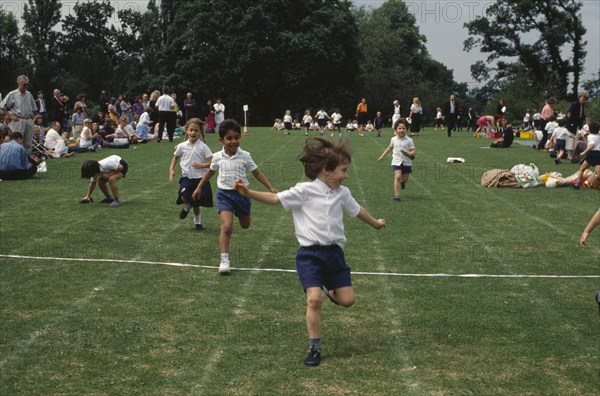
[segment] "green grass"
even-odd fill
[[[217,276],[219,221],[214,209],[203,210],[204,232],[196,233],[190,218],[180,222],[175,202],[177,183],[168,183],[168,168],[174,145],[165,141],[129,149],[86,154],[48,162],[48,172],[22,182],[0,182],[0,388],[0,395],[65,394],[206,394],[315,394],[492,395],[590,395],[600,390],[600,341],[598,309],[592,298],[600,288],[600,230],[591,235],[586,251],[577,246],[582,229],[600,204],[598,191],[564,189],[486,189],[479,186],[482,173],[490,168],[509,168],[514,164],[535,162],[542,172],[557,170],[566,175],[576,172],[576,164],[555,165],[549,157],[519,144],[508,150],[483,149],[490,141],[459,133],[449,140],[443,132],[426,131],[414,141],[418,151],[413,174],[400,202],[393,202],[390,156],[382,163],[375,161],[392,137],[389,128],[383,138],[351,136],[354,155],[347,184],[356,199],[376,217],[386,218],[387,227],[377,232],[357,219],[346,219],[346,257],[355,272],[420,274],[570,275],[575,278],[416,277],[357,274],[353,276],[358,304],[347,310],[325,303],[322,315],[324,358],[320,368],[306,368],[302,363],[307,348],[304,295],[294,272],[235,271],[235,267],[293,270],[296,246],[291,215],[280,208],[253,203],[251,229],[235,227],[231,246],[232,277]],[[304,141],[304,135],[283,136],[266,128],[252,128],[242,143],[277,189],[284,190],[305,179],[296,158]],[[120,183],[122,206],[78,205],[87,185],[78,172],[83,159],[104,157],[116,152],[130,163],[130,174]],[[182,263],[211,267],[183,267],[120,262],[112,260]],[[445,164],[448,156],[466,158],[466,164]],[[220,148],[214,134],[206,138],[213,152]],[[56,259],[9,258],[4,255],[48,257]],[[251,178],[251,186],[263,190],[262,185]],[[64,258],[85,258],[91,261],[69,261]]]

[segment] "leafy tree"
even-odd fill
[[[492,77],[494,81],[488,82],[489,91],[502,90],[504,82],[516,76],[529,78],[544,91],[559,97],[566,97],[568,88],[569,75],[573,77],[572,91],[576,96],[585,55],[583,36],[586,30],[582,23],[580,14],[581,2],[569,0],[499,0],[486,8],[486,16],[479,17],[465,24],[468,29],[470,37],[464,42],[464,48],[468,51],[479,46],[481,51],[489,54],[485,63],[480,61],[471,67],[472,76],[479,81],[484,81]],[[563,56],[563,49],[570,44],[572,57],[568,59]],[[489,66],[492,62],[506,58],[516,58],[515,62],[498,61],[495,67]],[[529,40],[531,36],[535,36],[534,40]]]
[[[22,69],[24,65],[24,58],[19,44],[19,31],[16,19],[12,13],[4,11],[0,7],[0,43],[3,43],[0,47],[0,92],[13,91],[16,87],[16,77],[24,72]]]
[[[58,73],[57,45],[60,34],[54,27],[60,22],[61,14],[61,4],[59,0],[28,0],[28,4],[24,4],[23,17],[23,27],[24,33],[21,37],[21,42],[29,63],[31,70],[31,74],[30,78],[33,84],[39,89],[48,92],[53,88],[52,86]]]
[[[306,106],[339,103],[348,98],[358,71],[356,56],[358,49],[356,41],[356,29],[351,11],[351,3],[346,0],[323,1],[319,0],[257,0],[252,2],[223,0],[180,2],[171,23],[167,27],[164,43],[158,60],[160,65],[160,78],[178,90],[191,87],[201,91],[199,96],[221,96],[231,109],[239,109],[238,113],[228,112],[231,116],[239,116],[242,104],[249,104],[255,121],[267,122],[290,107],[297,114]],[[169,21],[169,14],[160,18],[163,24]]]
[[[414,16],[409,11],[405,3],[399,0],[388,0],[381,7],[374,10],[359,9],[355,11],[359,33],[359,46],[362,52],[360,59],[360,85],[355,89],[368,99],[369,109],[381,110],[388,119],[392,109],[392,100],[397,99],[401,102],[403,115],[406,117],[413,97],[420,97],[425,116],[431,119],[435,117],[435,109],[447,100],[450,92],[458,93],[459,88],[464,94],[466,87],[458,87],[453,80],[452,72],[443,65],[430,57],[426,48],[426,37],[420,33]]]
[[[93,2],[77,3],[73,8],[73,14],[66,16],[63,20],[63,34],[60,39],[60,66],[63,71],[59,83],[64,91],[76,93],[98,93],[112,81],[117,82],[119,77],[114,74],[114,65],[119,60],[116,56],[115,43],[116,29],[112,26],[108,27],[108,21],[112,17],[114,9],[108,0],[100,2],[94,0]]]

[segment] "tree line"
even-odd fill
[[[28,0],[23,10],[21,30],[13,14],[0,10],[0,41],[6,44],[0,50],[0,92],[12,91],[17,74],[28,74],[34,88],[50,94],[54,87],[73,95],[85,92],[92,101],[102,91],[135,95],[169,85],[181,98],[190,90],[198,100],[221,97],[232,111],[227,114],[241,119],[242,104],[249,104],[251,120],[256,124],[268,123],[288,109],[300,114],[305,108],[339,107],[344,117],[352,117],[358,100],[367,96],[371,113],[379,110],[390,116],[393,99],[400,100],[405,116],[413,97],[420,96],[426,119],[434,119],[436,109],[453,93],[483,112],[486,103],[525,80],[531,100],[540,101],[543,93],[566,99],[568,79],[575,76],[573,84],[576,91],[585,55],[582,38],[585,31],[579,15],[580,2],[559,0],[499,0],[492,12],[467,24],[471,37],[464,43],[467,50],[480,46],[482,51],[490,53],[490,60],[503,56],[521,56],[520,61],[513,64],[498,62],[496,69],[478,63],[472,66],[473,75],[485,84],[481,90],[469,91],[466,84],[454,81],[453,72],[428,54],[425,36],[420,33],[415,18],[402,0],[389,0],[377,9],[355,8],[350,0],[164,0],[149,0],[146,11],[124,9],[116,12],[109,0],[78,2],[69,15],[63,16],[61,0]],[[561,23],[557,32],[551,34],[540,27],[541,39],[520,55],[521,43],[508,44],[516,33],[526,33],[525,20],[515,27],[502,19],[508,14],[512,23],[528,3],[536,15],[552,16]],[[573,60],[556,60],[552,55],[566,45],[572,45]],[[520,93],[515,100],[526,100]]]

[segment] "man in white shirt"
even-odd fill
[[[166,124],[169,141],[172,142],[176,126],[176,101],[170,96],[171,91],[168,86],[163,86],[163,95],[159,97],[156,103],[159,113],[159,124],[157,135],[157,143],[161,142],[165,124]]]
[[[219,125],[223,122],[225,118],[224,115],[225,107],[220,98],[216,98],[216,102],[213,106],[215,111],[215,128],[218,133],[219,127]]]

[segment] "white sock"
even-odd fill
[[[229,254],[227,253],[221,253],[221,260],[224,260],[229,261]]]
[[[201,214],[197,214],[199,215],[194,215],[194,223],[197,224],[202,224],[201,218]]]

